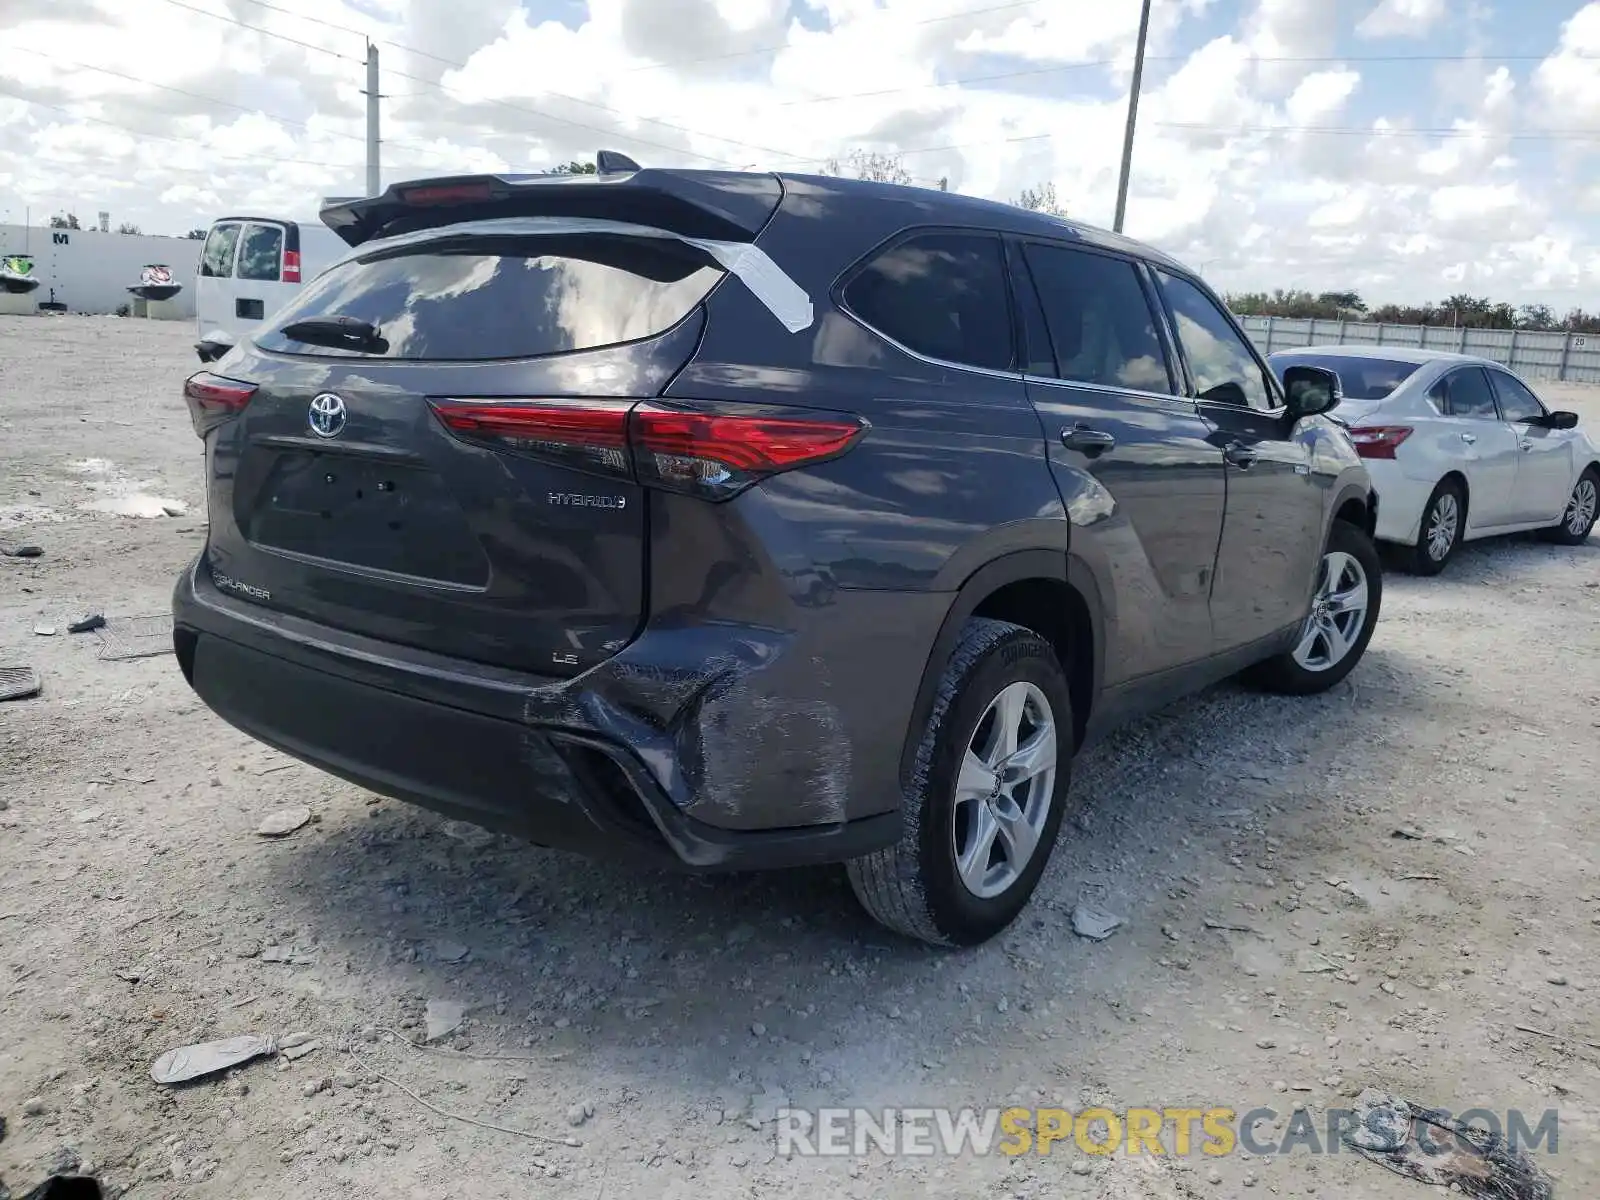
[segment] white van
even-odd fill
[[[214,362],[284,305],[303,285],[350,250],[333,231],[321,225],[267,217],[226,217],[213,221],[203,247],[196,280],[195,297],[199,340],[195,348],[202,362]]]

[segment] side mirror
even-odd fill
[[[1579,422],[1579,417],[1577,413],[1569,411],[1551,411],[1544,420],[1540,423],[1553,430],[1567,430],[1576,428]]]
[[[1325,414],[1333,410],[1343,398],[1338,378],[1333,372],[1323,368],[1303,365],[1294,365],[1284,369],[1283,380],[1289,416],[1294,420],[1313,415]]]

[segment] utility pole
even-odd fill
[[[1151,0],[1143,0],[1129,102],[1113,228],[1115,232],[1121,233],[1123,229],[1129,185],[1133,147],[1151,7]]]
[[[366,192],[369,197],[376,197],[381,192],[380,175],[380,141],[379,137],[380,105],[379,82],[379,53],[376,45],[370,42],[367,47],[366,69],[367,128],[366,175]]]

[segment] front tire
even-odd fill
[[[1583,472],[1575,486],[1560,523],[1544,532],[1547,539],[1558,544],[1573,546],[1582,544],[1587,541],[1600,513],[1600,473],[1591,465]]]
[[[1460,545],[1465,524],[1466,500],[1462,487],[1455,480],[1445,479],[1435,488],[1424,508],[1417,542],[1407,556],[1406,565],[1411,573],[1422,576],[1433,576],[1441,572]]]
[[[1032,630],[1004,622],[976,617],[968,621],[943,676],[916,755],[912,782],[906,793],[900,842],[845,865],[853,890],[867,912],[885,926],[932,945],[963,946],[984,942],[1008,926],[1028,902],[1049,860],[1058,833],[1068,791],[1074,727],[1067,680],[1051,645]]]
[[[1383,583],[1381,562],[1373,542],[1364,531],[1347,521],[1334,521],[1320,566],[1311,609],[1292,648],[1258,666],[1253,674],[1259,685],[1279,693],[1303,695],[1327,691],[1345,678],[1362,657],[1373,634],[1380,611]]]

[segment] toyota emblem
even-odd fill
[[[332,393],[323,393],[314,397],[310,404],[308,415],[308,423],[312,432],[321,438],[332,438],[338,436],[344,428],[347,420],[347,408],[341,397]]]

